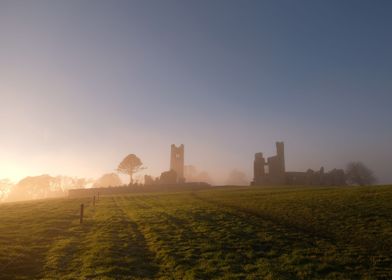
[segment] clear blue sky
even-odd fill
[[[334,1],[330,0],[286,1],[159,1],[39,1],[0,0],[0,178],[8,177],[16,180],[24,176],[44,173],[96,177],[115,168],[128,153],[136,153],[148,167],[147,172],[156,175],[168,168],[170,143],[185,144],[187,163],[209,171],[219,183],[234,168],[243,170],[251,180],[254,153],[260,151],[269,156],[274,154],[274,141],[281,140],[286,144],[287,169],[295,171],[320,168],[343,168],[348,161],[361,160],[375,171],[381,182],[392,182],[392,32],[392,1]]]

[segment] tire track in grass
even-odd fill
[[[182,251],[191,249],[187,244],[193,239],[189,236],[193,234],[188,229],[184,229],[182,225],[185,222],[178,217],[170,216],[163,208],[154,204],[147,203],[141,195],[136,197],[123,197],[118,201],[122,208],[132,219],[136,219],[139,223],[139,226],[147,241],[151,250],[155,253],[156,261],[160,266],[160,270],[157,277],[161,278],[178,279],[193,279],[196,273],[189,268],[195,264],[191,259],[184,258]]]
[[[252,279],[268,278],[279,279],[292,279],[296,277],[296,271],[291,269],[284,268],[279,265],[281,255],[288,253],[284,249],[290,244],[287,238],[287,234],[280,228],[268,221],[253,221],[251,217],[237,214],[226,207],[217,206],[198,200],[203,206],[197,211],[190,212],[190,218],[203,226],[205,232],[208,232],[209,239],[215,242],[214,250],[211,257],[216,260],[211,264],[216,264],[229,268],[220,270],[224,273],[218,277],[229,275],[237,277]],[[225,259],[224,263],[220,263],[218,259]]]
[[[152,257],[145,244],[141,238],[135,222],[131,220],[120,210],[112,196],[101,200],[95,209],[90,209],[91,218],[86,220],[83,225],[76,225],[68,231],[68,239],[59,240],[51,250],[47,265],[47,278],[55,278],[61,275],[61,279],[144,279],[153,278],[157,269],[151,261]]]
[[[244,256],[243,260],[236,261],[246,268],[247,274],[251,274],[253,270],[258,277],[270,277],[272,274],[274,278],[285,279],[300,278],[298,279],[315,278],[319,278],[323,279],[328,277],[333,278],[350,275],[349,278],[361,276],[351,265],[352,260],[340,256],[343,250],[327,240],[323,240],[313,236],[304,234],[294,229],[259,216],[252,215],[246,212],[238,211],[238,209],[215,203],[200,201],[206,203],[217,211],[206,212],[207,206],[198,213],[194,212],[198,217],[186,218],[192,220],[198,220],[200,225],[205,220],[210,220],[210,225],[209,232],[218,232],[222,230],[229,233],[218,235],[218,238],[223,240],[220,251],[230,253],[236,251]],[[231,268],[236,267],[235,261],[231,262],[227,261],[226,265],[230,264]],[[267,275],[260,271],[260,267],[270,272]],[[245,233],[242,228],[247,229],[248,233]],[[237,268],[236,274],[242,270]],[[336,257],[340,258],[338,263]],[[256,233],[259,238],[255,238]],[[249,252],[252,252],[248,258]],[[256,267],[253,264],[258,263]]]
[[[325,241],[332,244],[336,244],[337,241],[330,235],[324,234],[309,227],[303,227],[299,226],[294,223],[289,223],[286,221],[281,220],[274,216],[267,213],[264,213],[257,210],[245,207],[228,202],[219,201],[219,199],[210,199],[199,195],[195,193],[192,193],[192,196],[202,201],[218,206],[233,210],[236,212],[241,212],[247,215],[251,215],[257,217],[262,220],[270,222],[280,227],[285,229],[290,232],[300,233],[302,237],[303,236],[309,237],[314,237]]]
[[[268,221],[274,226],[280,228],[280,233],[286,235],[285,239],[290,242],[285,246],[291,248],[291,255],[297,255],[296,257],[306,262],[310,260],[314,263],[318,262],[319,264],[313,267],[313,271],[307,272],[314,277],[322,278],[331,277],[346,277],[350,274],[349,278],[361,278],[361,273],[358,271],[359,267],[366,271],[370,269],[369,262],[370,257],[365,254],[367,253],[362,252],[363,248],[356,248],[357,252],[365,258],[358,258],[359,256],[345,247],[345,244],[339,243],[336,239],[306,228],[303,228],[293,223],[288,224],[284,221],[282,221],[277,218],[259,211],[217,199],[210,199],[193,193],[192,195],[196,198],[221,208],[231,209],[234,215],[242,216],[246,216],[255,223],[262,221]],[[302,246],[293,246],[294,243],[303,244]],[[384,271],[379,271],[378,274],[385,275]],[[297,270],[298,266],[293,268]],[[274,239],[278,239],[275,235]]]
[[[122,204],[138,222],[143,233],[151,249],[156,252],[157,262],[162,267],[158,276],[178,279],[183,278],[196,279],[225,278],[262,279],[266,278],[277,279],[346,279],[361,278],[361,273],[355,270],[355,256],[349,255],[335,244],[306,232],[302,232],[283,223],[279,223],[266,217],[256,215],[252,212],[243,211],[230,205],[226,205],[221,201],[205,201],[188,194],[183,195],[141,196],[130,198]]]
[[[187,218],[187,216],[181,215],[177,212],[183,212],[182,207],[175,212],[160,201],[164,200],[170,196],[164,195],[165,196],[146,195],[131,199],[134,206],[133,211],[140,221],[144,221],[142,228],[150,246],[156,252],[157,260],[161,267],[159,277],[174,279],[207,279],[212,278],[210,274],[200,267],[200,255],[202,251],[200,247],[197,243],[200,239],[207,240],[207,236],[204,232],[195,231],[193,226]]]
[[[246,220],[227,212],[223,209],[219,209],[188,196],[186,202],[178,204],[185,196],[180,196],[176,204],[168,205],[172,202],[151,196],[132,198],[122,203],[128,204],[126,212],[132,211],[134,216],[138,216],[137,220],[141,220],[145,222],[141,228],[150,246],[156,253],[157,261],[161,266],[159,276],[180,279],[180,278],[199,279],[229,277],[243,278],[262,277],[273,277],[283,279],[290,279],[294,276],[291,272],[279,270],[267,255],[271,252],[270,240],[260,241],[260,237],[256,228],[248,224]],[[248,227],[248,232],[244,234],[244,228]],[[192,206],[192,202],[198,206]]]

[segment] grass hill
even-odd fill
[[[213,278],[236,279],[392,279],[392,190],[391,186],[371,187],[318,188],[298,187],[251,188],[247,187],[215,188],[208,190],[102,196],[93,208],[91,198],[57,199],[5,204],[0,205],[0,279],[149,279],[153,278],[172,279],[209,279]],[[84,224],[79,224],[79,207],[82,202],[85,206]]]

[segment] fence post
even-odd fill
[[[84,204],[81,204],[80,207],[80,224],[84,223],[83,222],[84,208]]]

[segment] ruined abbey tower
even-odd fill
[[[174,170],[177,174],[177,183],[182,183],[185,181],[184,174],[184,146],[182,143],[180,146],[176,147],[177,146],[173,144],[172,143],[171,148],[171,149],[170,170]]]
[[[254,179],[253,183],[258,185],[269,184],[279,185],[285,183],[285,169],[284,146],[284,142],[276,142],[276,146],[277,154],[274,156],[270,157],[265,160],[262,153],[256,153],[254,161]]]
[[[256,153],[254,161],[254,178],[251,184],[254,185],[345,185],[345,178],[344,171],[340,169],[334,169],[327,173],[324,172],[324,167],[320,168],[320,171],[314,171],[309,169],[305,172],[287,172],[285,167],[284,142],[276,142],[276,155],[265,159],[262,153]]]

